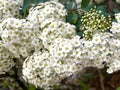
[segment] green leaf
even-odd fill
[[[75,25],[77,28],[81,28],[80,27],[82,24],[81,19],[78,19]]]
[[[34,85],[29,85],[29,89],[27,90],[36,90],[36,89]]]
[[[24,16],[27,16],[25,15],[27,11],[30,7],[31,3],[31,0],[24,0],[22,9],[20,10],[20,14]]]
[[[97,6],[97,8],[96,8],[98,11],[107,12],[106,9],[106,7],[102,5],[101,6]]]
[[[69,10],[73,8],[74,6],[74,2],[67,2],[66,5],[66,9]]]
[[[107,13],[107,10],[105,6],[103,5],[99,6],[97,6],[96,9],[97,11],[101,11],[101,15],[104,15],[105,17],[109,17],[107,16],[111,14]]]
[[[68,22],[72,24],[75,24],[76,23],[78,18],[78,14],[76,13],[72,13],[68,14],[68,16],[66,18],[66,22]]]
[[[119,88],[118,86],[116,90],[120,90],[120,86]]]
[[[81,8],[86,8],[90,2],[90,0],[82,0],[81,4]]]
[[[95,6],[94,4],[90,4],[85,8],[83,9],[87,11],[88,11]]]
[[[78,14],[76,13],[74,13],[72,14],[71,23],[75,24],[76,23],[78,18]]]
[[[116,9],[112,10],[115,12],[113,13],[120,13],[120,10]]]
[[[76,34],[80,36],[83,37],[83,33],[85,32],[82,31],[80,32],[79,32]]]
[[[32,3],[36,4],[41,3],[48,1],[50,0],[32,0]]]

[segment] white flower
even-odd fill
[[[113,33],[120,33],[120,24],[115,22],[112,23],[112,28],[109,30]]]
[[[89,41],[85,41],[85,47],[92,47],[93,46],[93,42]]]
[[[118,23],[120,23],[120,13],[115,14],[115,17]]]
[[[97,36],[93,37],[92,41],[93,43],[98,44],[102,41],[101,40],[100,36]]]

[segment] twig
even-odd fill
[[[100,80],[100,82],[102,90],[106,90],[105,89],[102,76],[100,69],[97,69],[99,74]]]

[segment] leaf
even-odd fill
[[[83,33],[85,32],[82,31],[80,32],[79,32],[76,34],[80,36],[83,37]]]
[[[78,18],[78,14],[77,13],[73,13],[72,16],[71,20],[74,25],[76,23]]]
[[[20,11],[20,15],[27,16],[25,14],[28,9],[29,9],[31,4],[31,0],[24,0],[22,9]]]
[[[80,28],[81,24],[82,24],[81,19],[78,19],[75,25],[77,28]]]
[[[91,0],[82,0],[81,4],[81,8],[85,8],[89,5],[90,1]]]
[[[48,1],[50,0],[32,0],[32,3],[36,4],[41,3]]]
[[[98,11],[107,12],[105,6],[103,5],[99,6],[96,7],[96,8]]]
[[[74,2],[67,2],[66,4],[66,8],[67,10],[71,10],[74,6],[75,5]]]
[[[112,10],[115,12],[113,13],[120,13],[120,10],[116,9]]]
[[[95,6],[94,4],[90,4],[85,8],[83,9],[87,11],[88,11]]]
[[[107,13],[107,10],[105,6],[103,5],[99,6],[97,6],[96,9],[97,11],[101,11],[101,15],[104,15],[105,17],[109,17],[107,16],[111,14]]]
[[[36,90],[36,89],[34,85],[29,85],[29,89],[27,90]]]
[[[120,90],[120,86],[119,88],[118,86],[116,90]]]
[[[75,24],[76,23],[78,18],[78,14],[76,13],[72,13],[68,14],[68,16],[66,17],[66,21],[72,24]]]

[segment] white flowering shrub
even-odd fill
[[[75,36],[76,34],[75,30],[75,26],[73,25],[68,24],[70,23],[66,23],[62,21],[53,20],[52,23],[50,19],[50,23],[45,27],[43,28],[45,29],[40,30],[39,37],[43,42],[44,47],[47,48],[49,47],[49,45],[53,44],[54,40],[56,40],[56,38],[68,38],[69,39]]]
[[[0,22],[5,19],[11,17],[19,17],[19,10],[21,6],[21,4],[19,4],[23,2],[20,0],[18,3],[18,0],[17,1],[15,0],[0,0]],[[20,1],[21,1],[21,2],[20,3]]]
[[[111,68],[111,64],[113,64],[113,62],[118,61],[116,62],[120,62],[120,60],[118,59],[120,56],[119,52],[120,46],[120,40],[118,39],[114,39],[112,34],[105,32],[107,33],[98,33],[93,35],[93,39],[91,41],[85,40],[82,42],[84,45],[83,49],[87,52],[85,52],[86,54],[86,58],[84,63],[85,65],[83,66],[91,67],[104,68],[105,64],[106,65],[110,68]],[[109,68],[107,72],[110,73],[109,70]]]
[[[110,30],[116,38],[119,38],[120,37],[119,33],[120,35],[120,13],[116,14],[115,15],[115,19],[116,17],[117,22],[112,22],[112,26]]]
[[[37,34],[39,30],[33,23],[29,23],[31,22],[24,20],[26,19],[20,19],[22,20],[14,18],[9,18],[7,19],[6,19],[1,23],[0,28],[0,33],[1,31],[0,35],[4,43],[5,43],[5,47],[12,53],[14,57],[19,58],[20,58],[20,55],[24,57],[25,57],[29,56],[32,50],[36,50],[35,51],[40,49],[42,45],[41,44],[40,40],[38,39]]]
[[[44,50],[42,51],[43,52],[35,53],[31,56],[26,59],[23,64],[23,71],[22,71],[24,76],[23,77],[24,79],[30,83],[34,84],[37,87],[41,87],[46,89],[44,90],[50,90],[50,88],[51,88],[55,85],[59,85],[59,84],[64,78],[68,77],[77,71],[79,70],[77,69],[81,70],[81,66],[76,64],[73,59],[68,57],[68,58],[61,59],[59,58],[52,57],[48,51]]]
[[[1,40],[0,43],[0,75],[3,74],[4,74],[10,70],[15,64],[13,60],[13,57],[12,57],[10,52],[4,47],[4,44]]]
[[[29,9],[29,13],[25,8],[27,7],[22,7],[25,12],[20,15],[27,13],[28,16],[23,19],[17,18],[20,16],[19,11],[21,7],[26,1],[22,0],[0,0],[0,58],[0,75],[10,71],[13,66],[16,68],[12,70],[17,72],[17,69],[22,67],[22,76],[25,81],[34,85],[37,87],[43,88],[46,90],[52,90],[54,85],[58,85],[64,79],[73,75],[73,74],[83,70],[84,68],[89,67],[95,67],[99,69],[107,67],[107,73],[113,73],[120,70],[120,17],[120,13],[116,14],[115,15],[116,22],[112,22],[111,17],[107,14],[106,16],[101,14],[103,12],[97,11],[97,7],[89,10],[88,12],[81,10],[82,14],[79,14],[79,9],[75,10],[72,6],[74,6],[74,3],[67,4],[68,12],[67,16],[67,11],[63,5],[57,2],[53,1],[42,3],[33,6]],[[21,64],[17,66],[17,62],[18,60]],[[21,75],[19,80],[19,78],[15,81],[21,81]],[[97,4],[102,3],[95,0]],[[81,3],[86,4],[82,0]],[[85,6],[81,5],[82,9]],[[18,77],[16,73],[14,76]],[[91,3],[89,1],[86,3]],[[71,23],[74,24],[75,25],[71,25]],[[101,8],[103,7],[99,7],[99,9]],[[102,1],[104,0],[99,0]],[[24,61],[19,61],[22,60]]]
[[[57,2],[51,1],[49,2],[41,3],[34,7],[33,7],[29,10],[29,14],[27,18],[29,20],[34,23],[38,23],[40,27],[44,26],[41,24],[45,22],[44,21],[51,18],[51,19],[55,19],[59,21],[60,20],[65,21],[65,17],[67,14],[66,10],[63,5]]]

